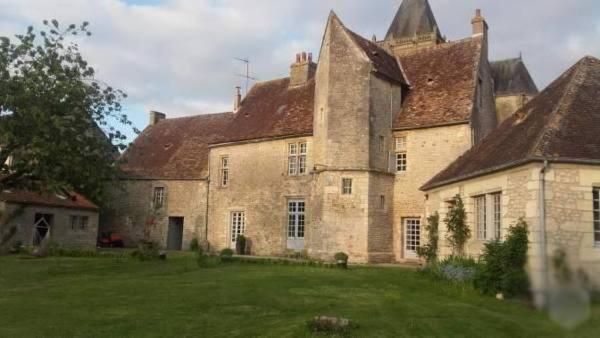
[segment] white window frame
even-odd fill
[[[600,249],[600,188],[596,187],[593,190],[593,219],[594,241],[594,245]]]
[[[288,200],[287,206],[288,208],[288,212],[287,235],[288,239],[294,239],[305,238],[306,214],[306,204],[305,200]]]
[[[400,137],[396,137],[395,142],[395,171],[398,173],[402,173],[406,172],[408,167],[407,144],[407,136],[402,136]]]
[[[353,191],[353,179],[351,178],[342,178],[342,195],[352,195]]]
[[[245,211],[232,211],[230,214],[230,242],[234,244],[236,243],[238,237],[245,234]]]
[[[502,193],[500,192],[486,194],[473,197],[473,202],[475,226],[477,233],[477,239],[485,241],[501,239],[502,219]]]
[[[303,142],[289,143],[287,148],[288,160],[288,176],[296,176],[306,174],[307,170],[307,153],[308,147],[307,142]]]
[[[166,188],[161,186],[162,187],[154,187],[153,192],[153,205],[155,209],[159,209],[163,207],[164,207],[165,202]]]
[[[407,218],[403,220],[405,233],[403,237],[404,237],[404,248],[405,258],[411,258],[406,256],[409,252],[416,253],[417,249],[421,246],[421,240],[422,228],[421,219],[417,218]]]
[[[220,186],[223,187],[228,187],[229,185],[230,177],[230,173],[229,168],[230,170],[230,165],[229,156],[221,156],[220,161]]]

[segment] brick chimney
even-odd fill
[[[236,91],[234,97],[233,111],[236,112],[238,111],[241,106],[241,87],[237,86],[239,87],[236,87]]]
[[[488,35],[488,30],[489,28],[487,23],[482,15],[482,13],[481,9],[476,9],[476,13],[474,18],[472,20],[473,32],[473,36],[483,35],[486,40]]]
[[[291,65],[290,76],[290,85],[291,87],[303,85],[315,76],[317,65],[313,62],[312,57],[312,53],[301,52],[303,53],[296,54],[296,62]]]
[[[166,119],[166,115],[163,113],[156,111],[150,111],[149,114],[149,125],[151,126],[155,125],[161,121],[165,119]]]

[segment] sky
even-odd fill
[[[231,111],[235,86],[245,86],[245,80],[236,74],[245,73],[245,65],[234,58],[249,58],[251,75],[261,81],[287,76],[296,53],[306,51],[317,55],[329,11],[333,9],[348,28],[368,38],[374,35],[383,38],[402,0],[93,0],[0,0],[0,36],[11,37],[26,30],[26,26],[42,27],[43,19],[57,19],[64,25],[89,21],[93,35],[79,42],[80,49],[97,71],[97,78],[128,93],[123,108],[138,129],[143,129],[147,124],[149,110],[163,111],[169,117]],[[490,60],[518,57],[521,53],[539,88],[543,88],[570,66],[585,55],[600,57],[600,0],[429,0],[442,32],[451,41],[471,36],[471,20],[476,8],[481,8],[490,28]]]

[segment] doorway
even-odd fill
[[[184,222],[184,217],[169,217],[168,233],[167,240],[167,249],[174,251],[182,251],[183,230]]]
[[[416,218],[414,219],[404,219],[404,258],[411,260],[418,259],[417,250],[421,245],[421,220]]]
[[[288,213],[287,236],[287,248],[298,252],[304,250],[305,228],[305,216],[306,204],[304,200],[290,200],[288,203]]]
[[[48,214],[36,213],[34,218],[33,241],[33,246],[40,246],[49,238],[52,225],[53,221],[53,214]]]

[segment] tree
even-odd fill
[[[464,249],[466,243],[471,236],[471,232],[466,223],[466,215],[463,202],[461,197],[457,195],[454,200],[454,202],[445,220],[448,232],[446,237],[452,248],[453,254],[460,257],[464,257],[465,250]]]
[[[425,259],[429,265],[434,264],[437,260],[438,256],[439,228],[439,215],[437,212],[428,217],[428,222],[425,229],[428,234],[428,243],[425,245],[417,249],[417,253],[420,257]]]
[[[73,24],[63,29],[56,20],[44,21],[45,28],[37,33],[30,25],[25,34],[17,35],[14,41],[6,37],[0,37],[0,146],[0,190],[10,188],[43,191],[76,190],[100,204],[105,191],[106,183],[115,179],[117,174],[115,160],[119,149],[125,149],[126,136],[114,126],[132,126],[131,122],[122,111],[121,101],[126,95],[96,79],[94,69],[82,56],[75,41],[91,35],[87,21],[78,26]],[[10,166],[5,163],[10,158]]]

